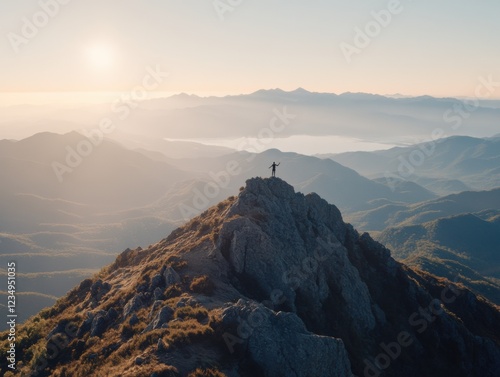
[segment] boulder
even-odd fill
[[[165,327],[168,322],[172,318],[174,311],[173,309],[168,306],[163,306],[159,311],[155,317],[148,325],[144,330],[144,333],[149,331],[163,327]]]
[[[163,306],[163,301],[159,300],[156,300],[153,304],[150,311],[148,315],[148,318],[153,318],[157,312],[159,308]]]
[[[104,311],[100,311],[100,312],[96,314],[92,322],[90,332],[90,336],[95,336],[100,337],[108,327],[108,322],[106,319],[106,314],[108,314]]]
[[[163,295],[163,291],[160,287],[156,287],[154,291],[153,292],[153,296],[154,300],[160,300],[164,297]]]
[[[135,312],[139,309],[144,305],[144,303],[142,299],[143,296],[140,294],[138,294],[128,301],[123,310],[123,317],[126,318],[131,314]]]
[[[176,284],[181,282],[181,279],[177,272],[171,267],[170,266],[165,269],[165,270],[163,275],[165,280],[166,287],[170,286],[171,285]]]
[[[94,319],[94,315],[91,311],[86,313],[86,318],[82,323],[79,328],[77,332],[77,336],[78,338],[82,338],[83,337],[85,333],[89,332],[91,329],[92,323]]]
[[[222,314],[222,324],[229,331],[224,333],[223,337],[230,351],[239,346],[261,369],[266,377],[307,377],[311,376],[334,377],[352,377],[349,357],[341,339],[317,335],[308,331],[302,321],[296,314],[281,312],[276,313],[265,307],[249,301],[239,300],[237,304],[227,307]]]
[[[150,291],[154,291],[155,289],[160,287],[164,287],[165,283],[165,281],[164,277],[160,274],[156,274],[151,280],[150,288],[149,289]]]
[[[139,320],[136,314],[134,313],[133,313],[129,320],[129,324],[132,326],[133,326],[139,322]]]
[[[110,308],[107,312],[105,317],[107,321],[111,323],[112,322],[116,320],[118,318],[119,314],[117,310],[113,308]]]

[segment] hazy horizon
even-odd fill
[[[199,2],[192,0],[143,4],[132,0],[110,1],[97,5],[84,2],[67,1],[52,3],[52,8],[33,1],[0,3],[0,30],[5,37],[0,40],[1,71],[0,92],[8,93],[65,92],[112,92],[129,91],[141,82],[147,67],[161,67],[166,78],[154,91],[171,92],[235,94],[252,92],[264,88],[281,88],[287,91],[300,87],[317,92],[333,92],[400,93],[411,96],[429,95],[437,97],[477,97],[476,88],[479,77],[499,77],[500,53],[494,47],[500,28],[496,18],[500,5],[492,0],[477,3],[446,0],[438,3],[426,1],[412,2],[404,0],[363,2],[319,1],[312,4],[299,1],[251,2],[238,1],[221,7],[221,2]]]
[[[32,106],[52,106],[69,107],[111,103],[124,94],[129,94],[131,91],[77,91],[65,92],[43,91],[41,92],[0,92],[0,108],[23,105]],[[201,98],[216,97],[220,98],[230,96],[239,96],[252,94],[261,90],[282,90],[285,92],[292,92],[298,89],[303,89],[311,93],[332,94],[339,95],[353,93],[375,95],[390,98],[415,98],[428,96],[438,99],[447,99],[470,100],[478,99],[481,102],[488,101],[497,102],[500,108],[500,95],[497,97],[493,96],[486,99],[457,95],[435,96],[425,93],[415,95],[405,94],[404,92],[390,93],[353,92],[349,91],[341,92],[329,91],[329,92],[309,90],[306,88],[298,87],[290,90],[285,90],[281,88],[262,88],[252,91],[247,92],[193,91],[189,92],[183,91],[172,92],[166,91],[148,93],[148,97],[145,101],[152,99],[167,99],[174,96],[183,95],[197,96]]]

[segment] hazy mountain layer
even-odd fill
[[[395,203],[386,201],[372,201],[373,209],[349,214],[348,219],[356,226],[364,230],[370,230],[381,231],[389,227],[421,224],[430,221],[438,219],[462,214],[475,213],[491,210],[493,211],[500,210],[500,188],[487,191],[469,191],[450,195],[436,199],[420,203],[412,204]]]
[[[110,103],[61,109],[56,109],[39,106],[24,106],[0,108],[2,122],[3,138],[23,138],[41,131],[66,132],[83,128],[92,129],[104,118],[110,118],[117,127],[109,136],[131,147],[152,150],[165,149],[158,141],[164,138],[177,139],[233,139],[251,137],[258,137],[263,128],[268,128],[276,112],[294,114],[293,124],[272,135],[279,138],[295,135],[324,136],[332,135],[358,139],[367,142],[384,143],[394,145],[430,140],[436,129],[441,130],[442,137],[463,132],[475,137],[488,137],[498,132],[498,120],[500,109],[480,101],[474,111],[468,111],[461,100],[450,98],[435,98],[428,96],[409,98],[393,98],[362,93],[346,93],[338,95],[331,93],[312,93],[300,88],[294,91],[287,92],[279,89],[258,91],[253,94],[221,97],[202,97],[183,95],[134,103],[134,108],[129,111],[120,111]],[[200,152],[186,145],[196,156]],[[330,153],[337,152],[333,147]]]
[[[497,304],[500,304],[500,256],[498,249],[500,242],[500,224],[497,210],[496,217],[490,212],[477,215],[490,218],[490,220],[484,220],[477,216],[470,214],[440,219],[416,225],[388,228],[379,235],[377,239],[392,250],[394,257],[408,265],[418,267],[435,275],[450,278],[456,277],[468,287],[486,297]]]
[[[354,152],[324,156],[329,157],[345,166],[349,167],[368,177],[383,177],[382,181],[389,183],[401,180],[407,180],[415,182],[434,192],[443,195],[464,191],[468,189],[481,190],[492,189],[500,186],[500,137],[483,139],[461,136],[455,136],[436,140],[430,139],[426,142],[406,147],[398,147],[383,151],[369,152]]]

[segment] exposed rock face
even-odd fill
[[[92,336],[96,336],[100,337],[104,332],[106,328],[107,325],[106,314],[105,312],[99,312],[94,318],[91,325],[90,335]]]
[[[174,312],[169,306],[163,306],[159,311],[155,317],[146,328],[144,331],[145,332],[160,328],[160,327],[165,326],[172,317],[172,316]]]
[[[225,309],[222,316],[223,324],[228,327],[238,326],[241,320],[245,321],[247,324],[245,329],[248,343],[248,352],[251,357],[262,369],[263,376],[287,376],[294,377],[305,376],[340,377],[351,377],[349,358],[341,340],[330,337],[320,336],[309,332],[300,318],[293,313],[281,312],[277,313],[263,306],[258,306],[252,302],[240,300],[237,304]]]
[[[164,240],[146,249],[127,250],[97,279],[85,281],[67,295],[48,316],[30,323],[38,332],[27,329],[26,334],[41,334],[23,342],[22,355],[33,355],[45,346],[57,347],[57,351],[51,359],[24,359],[25,369],[34,375],[72,375],[83,370],[99,375],[151,375],[179,377],[188,375],[199,367],[216,366],[226,377],[352,377],[401,377],[497,377],[500,366],[500,312],[497,308],[458,285],[409,268],[394,261],[385,247],[344,223],[339,210],[316,195],[295,193],[291,186],[277,178],[265,179],[250,179],[237,198],[230,198],[173,232]],[[210,292],[200,289],[200,282],[209,280],[213,286]],[[47,328],[43,331],[36,327],[47,321]],[[74,335],[66,329],[75,327]]]
[[[141,294],[138,294],[128,301],[123,310],[123,316],[126,317],[135,312],[144,305]]]
[[[236,275],[245,280],[251,280],[258,290],[258,298],[263,300],[271,298],[273,290],[281,292],[285,299],[284,309],[295,311],[306,309],[312,317],[322,318],[323,304],[333,294],[338,295],[338,300],[342,302],[342,308],[352,320],[350,322],[358,333],[372,330],[376,324],[368,289],[364,281],[360,277],[358,271],[349,260],[346,245],[353,240],[354,230],[343,222],[339,210],[313,194],[306,196],[295,194],[292,187],[277,179],[272,179],[268,185],[262,185],[260,180],[248,180],[246,192],[231,209],[227,216],[235,218],[224,223],[219,238],[220,251],[229,262]],[[334,293],[329,287],[335,287]]]
[[[164,272],[163,274],[165,281],[165,283],[167,287],[174,284],[179,283],[181,279],[177,272],[171,267],[167,267]]]
[[[249,180],[245,189],[228,212],[219,235],[215,256],[220,262],[226,263],[241,292],[275,310],[283,310],[295,313],[303,320],[309,330],[319,334],[342,338],[345,344],[355,373],[359,375],[377,375],[383,372],[389,376],[413,376],[446,374],[452,369],[456,376],[491,375],[500,367],[500,348],[491,338],[478,338],[478,333],[470,332],[452,313],[453,304],[463,291],[452,292],[445,285],[436,300],[419,284],[415,284],[415,274],[393,260],[388,250],[370,238],[368,234],[359,235],[349,224],[345,224],[338,209],[315,194],[304,195],[294,192],[291,186],[277,178],[268,180],[256,179]],[[442,361],[451,359],[470,361],[453,367]],[[396,357],[387,354],[382,344],[393,346]],[[482,308],[499,320],[498,310]],[[436,365],[415,361],[441,359]],[[477,299],[474,295],[468,306],[473,308]],[[396,346],[398,339],[407,341]],[[414,360],[412,366],[408,367],[409,360]],[[440,298],[444,291],[446,299]]]

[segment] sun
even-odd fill
[[[114,53],[113,49],[110,45],[103,42],[90,44],[85,51],[86,58],[90,66],[98,70],[106,70],[112,68],[114,61]]]

